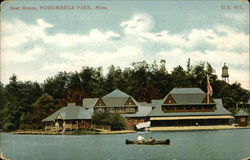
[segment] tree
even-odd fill
[[[81,78],[81,83],[85,92],[87,97],[99,97],[105,93],[104,88],[104,78],[102,74],[102,68],[100,67],[96,68],[90,67],[83,67],[80,73],[79,74],[80,80]]]
[[[31,110],[24,115],[23,122],[21,126],[22,129],[40,129],[43,127],[42,120],[43,119],[45,118],[56,111],[61,107],[59,106],[58,106],[54,98],[46,93],[45,93],[34,102],[31,106]]]
[[[96,125],[104,125],[104,126],[106,125],[111,126],[111,130],[119,130],[124,129],[126,125],[125,118],[120,115],[115,113],[103,112],[94,112],[94,114],[92,116],[92,123]]]
[[[64,92],[67,82],[68,84],[69,74],[66,72],[59,72],[56,76],[52,77],[46,79],[42,86],[43,86],[44,90],[44,93],[47,93],[53,97],[53,98],[58,99],[64,98]]]
[[[153,99],[161,99],[175,87],[198,87],[207,92],[207,74],[209,75],[209,79],[213,90],[213,98],[222,98],[224,106],[227,108],[232,108],[238,103],[246,103],[250,98],[250,91],[243,89],[239,83],[229,84],[223,81],[219,80],[210,64],[206,62],[201,62],[195,65],[191,65],[191,59],[188,59],[187,64],[187,69],[185,70],[180,66],[175,67],[171,73],[168,73],[166,69],[166,60],[161,60],[158,65],[156,61],[149,65],[146,61],[133,62],[131,66],[122,70],[119,66],[116,67],[111,65],[106,76],[103,76],[101,67],[96,68],[90,67],[83,67],[80,72],[60,72],[55,76],[47,78],[42,85],[36,82],[27,81],[23,82],[18,80],[17,76],[14,73],[9,79],[9,83],[5,85],[0,83],[0,128],[7,130],[14,130],[20,128],[41,128],[41,120],[48,116],[62,106],[57,103],[65,99],[64,103],[71,102],[76,102],[80,106],[83,97],[101,97],[115,89],[120,89],[132,96],[138,101],[145,101],[149,102]],[[107,124],[111,125],[111,120],[115,119],[118,117],[108,115],[109,118],[99,119],[101,124]],[[121,119],[121,125],[123,122]]]
[[[108,93],[114,90],[115,89],[125,90],[127,86],[126,83],[125,79],[124,78],[123,72],[120,67],[117,67],[117,68],[113,65],[112,64],[109,68],[108,73],[107,73],[105,81],[104,86],[105,91]]]
[[[175,67],[172,72],[171,77],[172,80],[171,80],[173,84],[172,83],[173,87],[189,87],[190,85],[186,72],[182,67],[183,66],[178,65],[180,66]]]

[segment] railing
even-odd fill
[[[45,126],[45,131],[57,131],[57,132],[62,130],[64,128],[62,127],[61,127],[57,126],[59,127],[51,126]]]
[[[94,129],[100,129],[107,130],[111,130],[111,126],[103,125],[93,125],[95,124],[91,125],[91,128]]]
[[[103,125],[97,125],[91,124],[93,125],[89,124],[88,125],[86,124],[87,125],[73,124],[66,124],[62,127],[60,126],[56,127],[52,125],[46,126],[45,125],[45,129],[44,127],[45,131],[62,131],[64,129],[71,129],[69,130],[74,129],[85,128],[85,126],[89,126],[86,128],[90,128],[89,127],[93,129],[100,129],[107,130],[111,130],[111,126]]]

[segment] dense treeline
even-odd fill
[[[212,66],[208,63],[202,62],[196,65],[191,65],[189,58],[185,69],[181,66],[177,66],[170,72],[165,69],[166,61],[162,59],[158,65],[156,61],[150,64],[144,61],[131,63],[131,66],[122,70],[120,67],[110,66],[108,72],[104,77],[102,68],[83,67],[80,72],[60,72],[53,77],[48,78],[41,84],[34,82],[27,81],[25,82],[19,81],[15,75],[11,76],[7,85],[0,84],[0,128],[4,130],[27,129],[37,129],[42,128],[41,120],[52,113],[57,110],[68,102],[75,102],[80,105],[83,97],[100,97],[108,93],[117,88],[127,93],[132,96],[138,101],[145,101],[150,102],[151,99],[162,99],[169,91],[175,87],[198,87],[206,92],[206,75],[209,75],[211,84],[213,89],[213,98],[222,98],[225,107],[230,108],[234,107],[236,103],[243,102],[247,102],[250,97],[250,91],[243,89],[239,83],[228,84],[218,79],[217,75],[214,74]]]

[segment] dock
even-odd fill
[[[43,131],[14,131],[16,132],[11,132],[11,134],[21,134],[36,135],[70,135],[68,134],[63,132],[59,132]],[[134,133],[137,131],[131,130],[123,130],[115,131],[100,129],[96,130],[99,132],[94,132],[92,133],[99,134],[123,134],[130,133]]]
[[[38,135],[62,135],[62,132],[55,132],[41,131],[14,131],[16,132],[11,132],[11,134],[23,134]]]
[[[220,126],[187,126],[171,127],[152,127],[151,126],[150,131],[194,131],[205,130],[210,131],[217,130],[234,129],[249,129],[250,127],[237,127],[229,125],[222,125]]]

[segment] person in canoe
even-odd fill
[[[155,142],[155,138],[154,140],[151,136],[148,141],[149,142]]]
[[[143,143],[143,140],[146,139],[142,136],[140,134],[137,138],[137,140],[139,143]]]

